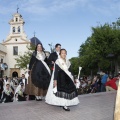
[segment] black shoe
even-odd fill
[[[36,98],[36,101],[38,101],[40,100]]]
[[[40,98],[39,101],[42,101],[42,98]]]
[[[63,107],[64,110],[66,111],[70,111],[70,109],[68,108]]]

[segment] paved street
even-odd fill
[[[43,101],[30,101],[22,102],[6,103],[0,104],[0,120],[113,120],[114,107],[116,95],[116,92],[108,92],[104,93],[99,93],[84,95],[79,96],[80,104],[77,106],[70,107],[71,111],[69,112],[65,112],[62,108],[62,107],[51,106],[47,104]]]

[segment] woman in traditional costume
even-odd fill
[[[51,104],[49,105],[63,106],[63,109],[66,111],[70,111],[70,108],[69,110],[68,106],[77,105],[79,102],[77,91],[75,86],[75,82],[71,73],[69,70],[71,63],[70,65],[70,61],[66,60],[67,51],[65,49],[61,49],[60,52],[60,58],[56,60],[54,67],[54,68],[50,84],[48,90],[47,94],[45,99],[46,103]]]
[[[5,103],[12,102],[13,102],[14,93],[13,92],[10,86],[10,83],[8,82],[6,82],[6,87],[4,88],[1,100],[1,102]]]
[[[25,88],[24,84],[25,83],[21,82],[20,83],[16,89],[15,93],[15,97],[16,101],[26,101],[26,95],[24,94]]]
[[[37,44],[37,45],[34,52],[33,52],[32,56],[30,60],[29,67],[30,74],[29,78],[28,83],[25,88],[25,93],[28,95],[34,95],[36,96],[36,100],[39,101],[41,101],[43,97],[44,95],[45,97],[50,81],[51,75],[50,70],[47,64],[47,60],[46,60],[47,58],[43,49],[43,48],[42,44]]]

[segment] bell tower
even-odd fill
[[[15,37],[16,36],[20,36],[23,35],[21,36],[26,38],[27,37],[24,32],[24,28],[23,27],[25,23],[22,17],[23,16],[19,14],[17,10],[17,13],[13,14],[13,18],[9,21],[10,27],[10,37],[11,35]]]
[[[22,19],[22,15],[18,13],[18,9],[20,8],[17,8],[17,12],[14,14],[13,14],[12,18],[9,22],[10,26],[10,30],[9,34],[6,39],[3,43],[4,44],[9,41],[9,42],[13,42],[13,40],[14,38],[14,41],[18,41],[18,39],[20,39],[24,41],[26,41],[26,39],[28,43],[27,37],[27,36],[24,31],[24,26],[25,22],[23,18]]]

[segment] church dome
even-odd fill
[[[38,43],[42,44],[40,40],[36,37],[32,37],[30,40],[30,41],[33,45],[37,45]]]

